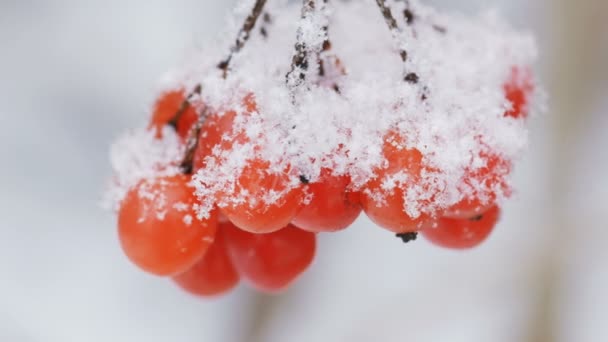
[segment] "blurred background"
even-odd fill
[[[608,2],[604,0],[495,0],[427,1],[441,7],[472,13],[495,6],[517,27],[536,34],[541,54],[537,69],[550,94],[548,114],[532,120],[531,149],[516,169],[517,195],[504,209],[504,218],[490,239],[479,248],[465,252],[445,251],[421,241],[406,246],[362,217],[351,229],[339,234],[321,236],[316,264],[282,296],[262,296],[242,285],[229,296],[203,301],[179,291],[172,283],[138,272],[121,253],[116,236],[114,215],[98,208],[103,185],[110,175],[108,145],[124,130],[142,124],[162,73],[179,62],[187,49],[218,34],[234,0],[111,1],[89,0],[0,0],[0,233],[0,341],[131,341],[208,341],[239,342],[276,341],[414,341],[419,342],[608,341],[608,225],[605,218],[608,211],[608,71]]]

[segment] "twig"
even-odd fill
[[[167,124],[177,130],[177,126],[180,119],[186,110],[191,106],[191,102],[192,98],[196,95],[200,95],[201,93],[201,88],[202,88],[200,84],[198,84],[182,102],[178,110],[172,118],[167,123]]]
[[[389,6],[386,4],[386,0],[375,0],[382,14],[389,29],[393,35],[393,39],[397,39],[400,30],[396,21]],[[409,83],[416,84],[419,82],[419,76],[414,72],[407,72],[403,80]],[[409,5],[408,3],[407,14],[403,14],[406,15],[406,22],[413,22],[415,16],[413,12],[409,9]],[[405,64],[408,59],[408,52],[402,47],[399,53],[402,60]]]
[[[192,174],[193,170],[193,161],[196,150],[199,142],[201,129],[208,115],[210,110],[208,106],[205,106],[197,121],[189,133],[186,145],[186,151],[180,165],[181,169],[184,174]]]
[[[400,238],[403,242],[404,243],[408,243],[408,242],[416,240],[418,236],[418,233],[416,232],[407,232],[405,233],[399,233],[395,235],[396,237]]]
[[[267,26],[272,24],[272,16],[267,12],[265,12],[262,16],[262,24],[260,28],[260,33],[264,39],[268,38],[268,31]]]
[[[291,69],[286,75],[286,82],[289,88],[294,90],[302,84],[304,83],[309,66],[308,57],[308,48],[303,40],[304,40],[302,28],[300,26],[297,33],[297,38],[295,46],[295,53],[292,58]],[[314,11],[316,4],[316,0],[303,0],[301,15],[302,20],[303,19],[310,15]]]
[[[318,54],[317,58],[318,64],[318,76],[323,79],[326,75],[326,65],[325,65],[328,60],[323,57],[332,49],[332,45],[329,34],[329,20],[330,19],[326,18],[327,22],[322,28],[323,33],[325,38],[322,45],[321,50]],[[341,93],[339,85],[335,82],[330,86],[335,92],[339,94]],[[325,6],[327,6],[330,0],[323,0]],[[336,61],[339,61],[336,56]]]
[[[234,55],[240,51],[248,40],[250,36],[250,32],[254,27],[264,7],[267,0],[257,0],[251,12],[245,20],[242,27],[239,32],[234,46],[231,47],[230,52],[227,58],[218,64],[218,68],[223,69],[223,78],[226,78],[230,63]],[[191,99],[196,95],[201,95],[201,84],[197,84],[184,100],[175,114],[167,124],[175,129],[177,128],[177,124],[183,114],[191,104],[190,103]],[[271,19],[269,14],[265,13],[263,21],[270,23]]]
[[[402,0],[405,4],[405,9],[403,10],[403,14],[405,21],[408,26],[412,26],[416,20],[417,18],[413,11],[409,0]],[[430,25],[435,31],[441,34],[446,34],[448,29],[444,26],[435,23],[429,22],[427,19],[426,23]]]
[[[227,76],[230,64],[235,54],[239,52],[248,40],[251,32],[261,14],[266,3],[266,0],[257,0],[251,12],[246,19],[243,25],[238,34],[234,45],[233,45],[227,58],[218,64],[218,68],[222,70],[223,73],[222,76],[225,79]]]
[[[235,43],[231,48],[227,58],[217,65],[223,72],[222,76],[225,80],[227,76],[231,60],[244,46],[248,40],[251,32],[255,26],[257,21],[261,14],[266,3],[266,0],[257,0],[251,12],[247,17],[237,36]],[[196,149],[198,147],[200,131],[203,124],[209,112],[209,107],[205,106],[196,123],[189,133],[188,139],[186,145],[186,152],[180,166],[184,174],[191,174],[193,171],[193,160]],[[173,117],[167,124],[177,129],[177,124],[186,109],[191,105],[190,101],[196,94],[200,95],[202,90],[201,84],[198,84],[194,89],[181,104],[179,109]],[[268,23],[271,21],[270,16],[266,13],[263,19]]]

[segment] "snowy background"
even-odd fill
[[[195,299],[176,289],[173,284],[139,272],[122,255],[116,237],[114,216],[98,208],[100,193],[109,174],[108,145],[121,132],[142,122],[161,74],[179,61],[186,49],[217,34],[234,1],[219,0],[97,1],[89,0],[0,0],[0,209],[0,341],[130,341],[215,341],[234,342],[279,341],[415,341],[419,342],[596,341],[608,340],[608,248],[608,225],[606,221],[608,190],[608,41],[607,2],[603,0],[512,0],[429,1],[439,6],[473,13],[489,7],[498,7],[516,27],[537,33],[542,62],[537,67],[551,95],[549,114],[532,120],[531,150],[517,169],[517,197],[505,207],[503,220],[489,240],[479,248],[463,254],[442,250],[422,241],[405,246],[364,219],[345,232],[321,237],[318,260],[296,285],[280,297],[261,296],[242,286],[229,296],[209,301]]]

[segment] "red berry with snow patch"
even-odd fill
[[[480,156],[484,163],[484,166],[479,168],[466,170],[462,182],[462,186],[472,190],[473,194],[468,195],[460,201],[442,212],[442,216],[449,218],[460,219],[465,219],[479,215],[496,205],[497,195],[497,191],[505,195],[509,195],[510,189],[505,178],[511,172],[511,166],[509,162],[497,155],[489,155],[483,152]]]
[[[248,140],[243,132],[235,132],[234,127],[234,122],[237,116],[237,112],[232,109],[221,114],[212,114],[206,118],[201,128],[198,146],[195,152],[193,163],[194,170],[198,170],[205,167],[207,163],[207,158],[215,158],[219,160],[220,156],[212,154],[215,148],[219,153],[229,151],[234,143],[234,142],[243,143],[247,142]],[[257,106],[253,94],[249,94],[244,98],[243,103],[244,111],[240,115],[248,116],[257,111]]]
[[[339,176],[332,175],[330,169],[323,169],[317,182],[307,185],[307,191],[312,197],[309,203],[305,205],[291,223],[302,229],[313,232],[335,232],[346,228],[352,224],[357,218],[362,210],[360,204],[360,193],[349,189],[350,185],[350,177],[345,175]]]
[[[376,177],[367,182],[362,191],[361,202],[364,212],[376,224],[384,228],[397,233],[410,232],[421,230],[433,222],[433,217],[423,213],[416,217],[412,217],[406,212],[405,203],[405,197],[409,188],[418,182],[423,169],[422,162],[423,155],[416,149],[403,147],[403,139],[398,134],[391,132],[384,141],[383,154],[386,160],[386,164],[376,169]]]
[[[172,90],[162,94],[156,101],[149,127],[155,129],[157,138],[161,137],[163,127],[167,125],[174,125],[180,138],[185,139],[187,138],[190,131],[198,119],[198,115],[196,110],[192,104],[185,102],[186,98],[185,92],[182,90]],[[182,109],[182,105],[185,105],[182,112],[177,118],[177,122],[171,122]]]
[[[303,206],[304,195],[301,186],[291,186],[291,179],[297,176],[290,172],[289,168],[277,171],[272,169],[272,165],[267,161],[255,159],[248,162],[239,174],[234,187],[220,191],[216,195],[216,202],[223,204],[220,209],[229,220],[241,229],[254,233],[269,233],[285,227],[293,219]]]
[[[196,200],[192,189],[188,184],[190,177],[183,175],[174,176],[143,180],[129,191],[120,205],[118,216],[118,232],[122,248],[129,259],[143,270],[161,276],[172,275],[182,272],[193,266],[204,255],[214,238],[216,229],[216,214],[212,213],[208,219],[201,220],[197,219],[194,207]]]

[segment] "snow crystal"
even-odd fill
[[[186,225],[190,226],[192,224],[193,220],[193,219],[192,215],[186,215],[183,217],[183,221]]]
[[[110,209],[117,210],[120,203],[130,188],[134,186],[144,179],[152,179],[159,176],[169,176],[179,174],[181,169],[177,166],[183,155],[184,149],[177,135],[173,129],[166,127],[162,132],[163,139],[156,138],[156,131],[146,129],[134,130],[127,133],[116,141],[113,145],[110,152],[110,159],[113,172],[113,177],[108,185],[102,205]],[[141,190],[139,196],[144,198],[156,195]]]
[[[253,32],[247,45],[232,59],[226,80],[217,67],[234,39],[207,45],[202,51],[189,57],[188,62],[165,78],[170,86],[191,89],[198,84],[202,85],[201,101],[219,115],[229,110],[236,110],[235,134],[244,133],[248,141],[234,142],[232,150],[215,149],[205,168],[197,171],[192,180],[200,201],[197,209],[200,217],[206,217],[215,205],[222,206],[249,201],[274,202],[292,188],[300,185],[299,176],[303,175],[311,182],[317,181],[322,168],[330,168],[335,175],[350,175],[353,189],[360,189],[369,180],[377,176],[375,170],[385,162],[382,153],[384,137],[388,131],[396,132],[404,139],[401,148],[416,149],[423,153],[425,169],[419,182],[404,191],[405,210],[412,216],[446,207],[474,194],[484,200],[491,191],[496,191],[499,198],[506,196],[503,186],[488,189],[483,182],[463,185],[464,170],[477,170],[486,166],[487,161],[479,155],[496,155],[506,160],[515,160],[526,147],[528,134],[525,121],[503,117],[509,106],[503,88],[514,66],[530,67],[536,59],[536,48],[532,36],[513,31],[493,13],[485,13],[475,18],[443,13],[412,0],[409,4],[416,17],[410,26],[402,14],[406,2],[392,2],[393,12],[401,30],[390,33],[374,1],[332,2],[331,7],[322,5],[302,17],[298,6],[280,3],[271,9],[272,23],[267,24],[267,37]],[[167,133],[161,142],[148,133],[140,132],[119,141],[112,150],[112,162],[117,175],[109,196],[114,204],[136,180],[179,170],[168,165],[179,157],[180,149],[177,138]],[[290,184],[281,192],[274,189],[255,199],[244,191],[215,203],[214,194],[220,191],[234,192],[240,171],[254,158],[270,161],[271,172],[289,174]],[[287,86],[296,37],[304,44],[310,61],[305,80],[298,80],[296,87]],[[382,188],[388,190],[405,182],[408,172],[400,172],[382,180]],[[258,110],[249,114],[242,104],[247,94],[253,94]],[[254,2],[249,0],[237,7],[238,18],[244,17]],[[319,53],[324,61],[325,76],[320,76],[316,60]],[[419,82],[404,82],[406,72],[415,72]],[[327,36],[331,41],[331,50],[320,52]],[[407,49],[408,55],[405,65],[398,53]],[[382,194],[373,194],[379,203],[383,202]],[[328,36],[322,28],[329,23]],[[229,26],[236,33],[238,24]],[[230,140],[235,137],[226,135],[223,139]]]

